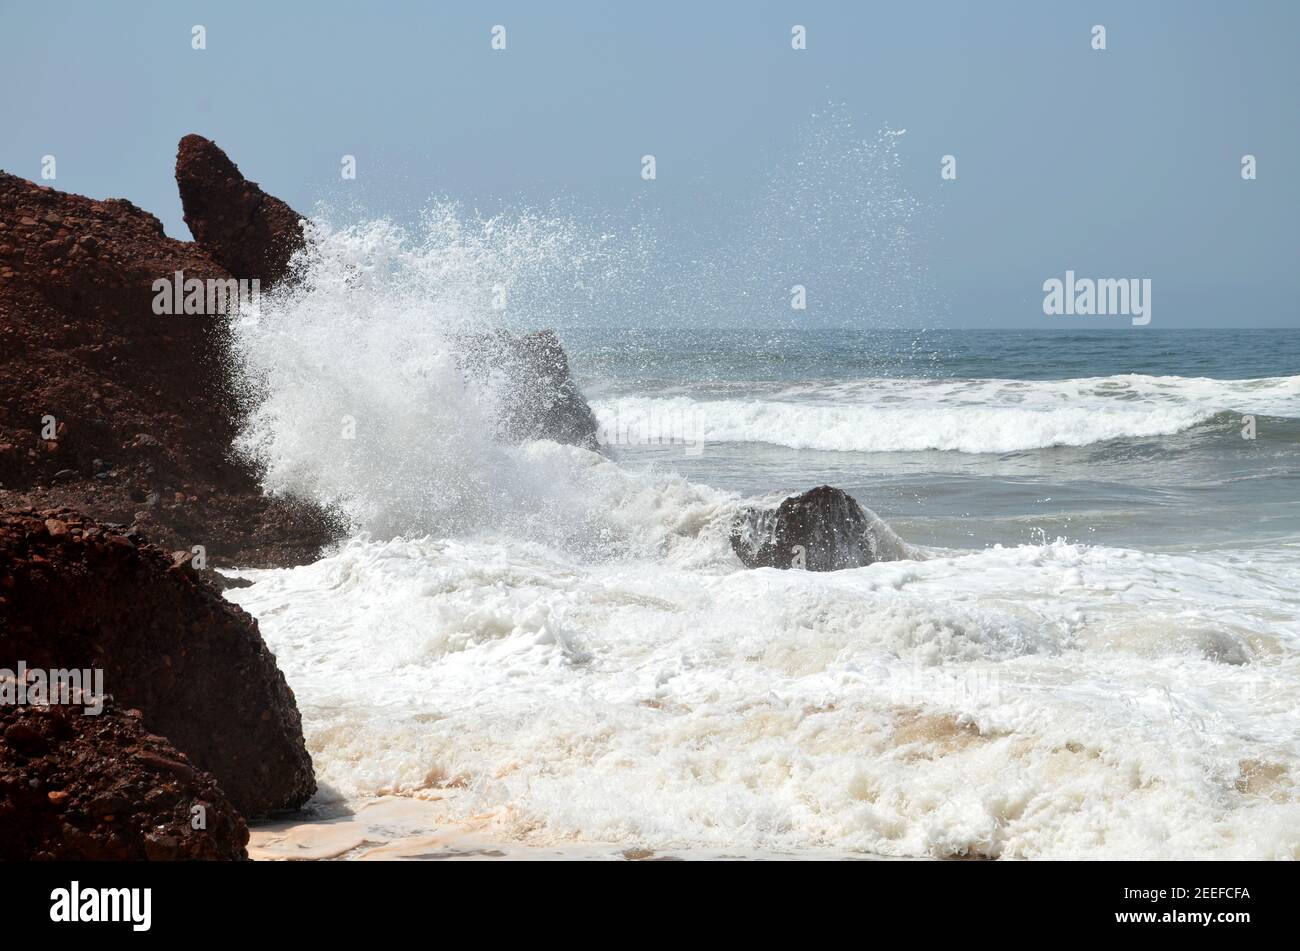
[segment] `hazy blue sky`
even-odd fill
[[[1044,326],[1041,284],[1071,268],[1083,276],[1152,278],[1153,326],[1300,326],[1299,4],[1295,2],[1049,2],[633,3],[445,3],[95,2],[46,4],[0,0],[0,168],[38,180],[42,154],[58,157],[58,188],[99,197],[122,196],[159,215],[171,235],[187,236],[172,175],[176,142],[191,130],[213,137],[251,178],[304,212],[321,200],[363,206],[368,214],[409,218],[430,194],[448,194],[485,211],[562,202],[605,225],[651,228],[658,275],[693,273],[684,283],[711,286],[692,322],[742,318],[730,280],[750,262],[773,292],[751,308],[758,321],[801,279],[810,288],[810,319],[838,322],[878,306],[915,310],[919,322],[952,326]],[[853,149],[883,128],[900,130],[892,172],[879,148]],[[358,181],[340,182],[340,156],[357,156]],[[1241,180],[1242,154],[1258,156],[1258,181]],[[942,155],[956,155],[958,180],[940,179]],[[490,28],[507,27],[507,51],[490,50]],[[207,50],[190,49],[191,25],[207,27]],[[1107,27],[1107,51],[1090,49],[1092,25]],[[807,26],[808,49],[791,50],[790,28]],[[640,157],[655,154],[658,178],[641,180]],[[691,309],[679,292],[654,306]]]

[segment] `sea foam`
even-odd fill
[[[360,799],[391,792],[430,797],[456,790],[448,821],[490,820],[497,833],[551,844],[574,838],[662,849],[718,847],[737,853],[819,848],[914,856],[1300,858],[1299,747],[1293,726],[1296,641],[1300,607],[1275,596],[1296,581],[1294,557],[1174,556],[1059,544],[1002,549],[825,574],[676,566],[654,560],[583,566],[536,545],[425,538],[381,543],[355,540],[329,559],[291,571],[249,571],[255,585],[228,594],[254,613],[297,694],[319,779],[331,795]]]
[[[482,219],[451,205],[433,204],[414,230],[380,220],[337,230],[318,219],[309,225],[309,248],[295,260],[296,280],[264,296],[259,313],[235,324],[233,355],[247,415],[235,448],[260,469],[267,492],[309,498],[337,512],[352,530],[387,537],[402,533],[467,532],[487,526],[555,536],[589,519],[582,465],[530,457],[526,449],[500,444],[494,437],[504,381],[463,374],[456,360],[457,338],[466,333],[511,328],[514,314],[547,315],[573,284],[593,285],[617,272],[618,254],[568,220],[528,216]]]
[[[633,471],[599,454],[546,442],[504,447],[490,437],[497,396],[491,380],[466,380],[451,354],[455,333],[503,325],[490,300],[497,283],[583,261],[563,225],[474,222],[439,213],[415,235],[380,223],[334,232],[318,224],[298,285],[266,296],[259,318],[239,324],[235,346],[249,408],[240,448],[264,469],[268,490],[311,497],[340,511],[355,534],[325,559],[294,569],[243,572],[254,584],[226,593],[254,614],[298,698],[325,803],[397,793],[445,802],[447,821],[489,823],[498,834],[541,842],[583,840],[757,854],[788,849],[854,850],[897,856],[1300,858],[1300,751],[1293,722],[1300,614],[1294,547],[1184,555],[1057,543],[952,553],[825,574],[738,569],[726,533],[743,500],[669,473]],[[1181,430],[1224,410],[1291,412],[1297,378],[1222,383],[1147,377],[1049,383],[876,381],[770,390],[757,400],[694,401],[719,438],[843,448],[941,448],[983,453]]]
[[[859,452],[953,451],[967,453],[1005,453],[1061,446],[1084,446],[1111,440],[1173,435],[1227,412],[1300,417],[1300,376],[1228,381],[1191,378],[1127,375],[1054,381],[881,379],[788,388],[738,399],[704,399],[683,395],[634,395],[598,400],[592,405],[604,432],[658,431],[668,419],[701,443],[758,443],[824,451]]]

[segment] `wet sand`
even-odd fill
[[[734,859],[792,860],[809,859],[838,860],[880,860],[879,856],[830,850],[812,850],[796,853],[729,854],[721,851],[688,849],[655,850],[625,843],[604,843],[567,840],[542,844],[510,837],[495,827],[494,817],[486,816],[473,823],[447,821],[446,801],[387,796],[353,806],[347,814],[321,818],[305,817],[252,824],[248,851],[251,858],[264,861],[383,860],[428,861],[440,860],[609,861],[676,861]]]

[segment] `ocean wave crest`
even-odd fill
[[[880,379],[791,387],[754,397],[704,400],[686,396],[632,395],[593,403],[606,444],[670,440],[696,446],[703,443],[764,443],[798,449],[847,452],[953,451],[967,453],[1002,453],[1174,435],[1228,412],[1300,418],[1300,376],[1239,380],[1125,375],[1056,381]]]

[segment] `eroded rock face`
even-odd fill
[[[843,490],[825,485],[785,499],[774,509],[749,509],[738,516],[731,532],[731,547],[746,567],[802,568],[813,571],[830,571],[860,567],[879,561],[911,557],[909,550],[884,522],[863,508]]]
[[[325,514],[306,504],[264,498],[256,474],[229,454],[239,422],[227,359],[228,333],[225,316],[155,314],[155,280],[230,280],[234,276],[199,245],[167,238],[158,219],[123,200],[98,201],[53,190],[0,172],[0,508],[69,505],[107,521],[133,525],[172,549],[203,545],[214,560],[251,566],[288,565],[312,560],[335,532]]]
[[[247,858],[248,830],[244,821],[210,774],[199,769],[165,739],[147,732],[137,711],[120,709],[110,699],[97,715],[76,706],[0,706],[0,861],[37,860],[113,861],[234,860]]]
[[[341,531],[341,523],[308,501],[266,498],[253,468],[230,451],[240,424],[240,406],[228,357],[230,337],[227,315],[155,314],[157,280],[227,281],[258,278],[264,291],[286,276],[289,258],[303,244],[300,215],[244,177],[220,148],[201,136],[189,135],[180,144],[176,174],[194,243],[169,239],[157,218],[123,200],[93,201],[0,173],[0,508],[67,506],[107,522],[124,524],[170,550],[202,545],[215,564],[255,567],[288,566],[312,561]],[[572,378],[566,355],[552,331],[476,335],[463,353],[466,372],[496,375],[504,380],[498,435],[508,443],[543,438],[597,449],[597,422]]]
[[[596,418],[572,377],[565,351],[553,331],[543,330],[521,335],[501,332],[463,337],[461,363],[473,375],[496,377],[500,388],[501,402],[497,436],[509,444],[544,438],[593,450],[598,449]]]
[[[293,254],[303,246],[302,217],[281,200],[265,193],[256,183],[247,180],[222,149],[210,140],[191,133],[181,140],[176,163],[176,178],[184,211],[184,219],[199,246],[208,252],[216,262],[238,278],[257,279],[266,287],[284,278]]]
[[[144,542],[142,538],[65,509],[0,513],[0,667],[15,669],[19,659],[32,669],[102,668],[104,689],[127,707],[140,709],[146,729],[164,736],[199,768],[211,773],[240,812],[251,817],[303,804],[315,790],[311,761],[305,747],[296,701],[259,633],[255,619],[221,597],[216,587],[194,567],[191,553],[170,554]]]

